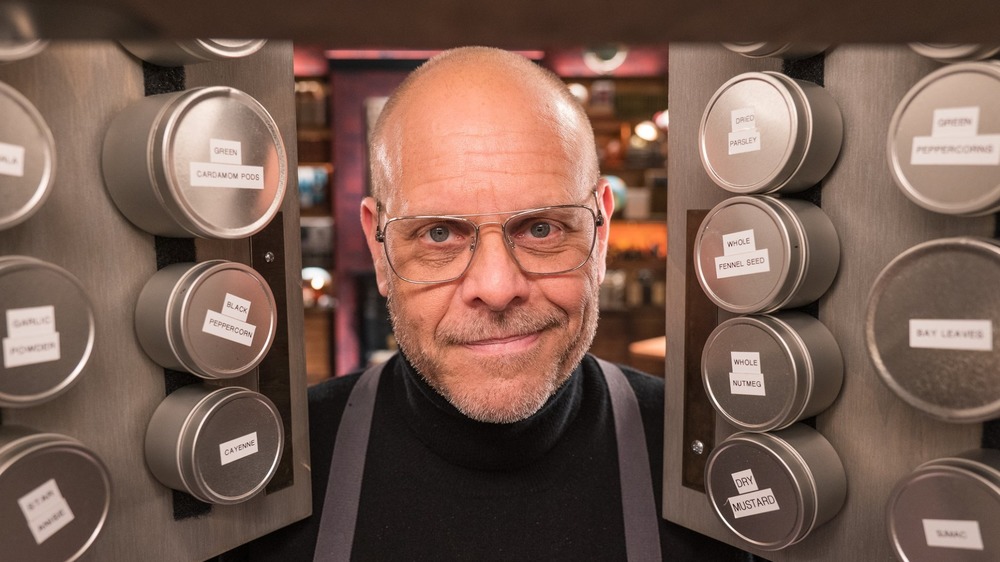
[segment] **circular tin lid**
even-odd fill
[[[887,504],[887,530],[895,553],[903,561],[935,560],[943,562],[992,561],[1000,550],[1000,455],[996,450],[984,450],[991,462],[987,464],[975,460],[960,458],[938,459],[923,464],[897,484]]]
[[[0,62],[10,62],[29,58],[36,55],[45,49],[50,41],[46,40],[36,39],[34,40],[0,40]]]
[[[805,44],[770,42],[723,42],[722,45],[729,50],[747,57],[754,58],[776,57],[788,60],[802,59],[822,53],[829,46],[824,44]]]
[[[230,239],[247,237],[263,229],[280,209],[286,188],[288,172],[287,156],[277,125],[262,105],[246,93],[229,87],[208,87],[189,90],[178,96],[164,109],[155,125],[152,150],[155,189],[175,220],[196,236]]]
[[[713,450],[706,464],[706,485],[708,496],[717,515],[728,528],[744,540],[764,550],[778,550],[799,541],[807,535],[815,524],[816,512],[816,485],[801,458],[783,440],[766,433],[742,433],[731,436]]]
[[[724,83],[710,100],[703,115],[699,131],[700,156],[703,166],[712,180],[724,189],[740,194],[773,192],[783,186],[800,166],[805,156],[811,134],[812,120],[804,101],[804,94],[794,80],[775,72],[752,72],[739,75]]]
[[[78,559],[89,547],[99,534],[105,522],[110,504],[111,484],[109,474],[99,458],[76,440],[56,434],[25,434],[9,441],[14,428],[5,427],[0,434],[7,442],[0,450],[0,521],[4,521],[4,531],[0,535],[0,549],[7,560],[49,560],[70,561]]]
[[[728,198],[711,210],[700,226],[695,243],[695,264],[697,278],[706,294],[717,306],[734,313],[743,314],[775,310],[789,299],[804,273],[804,237],[797,222],[783,205],[773,198],[746,196]]]
[[[0,82],[0,132],[0,191],[3,195],[0,199],[0,230],[14,226],[27,219],[37,211],[49,196],[54,179],[55,159],[55,144],[51,131],[42,116],[27,98],[6,84]]]
[[[163,66],[179,66],[187,64],[195,64],[208,61],[224,61],[248,56],[260,50],[266,43],[267,39],[191,39],[177,41],[155,40],[122,40],[121,43],[124,48],[137,57],[148,62]]]
[[[893,178],[904,194],[916,204],[935,212],[957,215],[977,215],[991,213],[1000,208],[1000,63],[991,62],[949,64],[926,76],[910,89],[896,108],[888,130],[888,159]]]
[[[705,346],[702,359],[702,376],[708,396],[716,410],[738,428],[748,431],[767,431],[784,427],[796,421],[806,405],[812,390],[814,374],[812,364],[802,340],[786,324],[771,316],[742,316],[722,322],[710,335]]]
[[[908,45],[913,51],[923,56],[940,62],[947,63],[984,60],[996,55],[1000,50],[1000,45],[931,43],[913,42]]]
[[[868,352],[881,379],[907,403],[939,419],[955,422],[979,422],[1000,416],[1000,356],[997,352],[1000,333],[993,327],[1000,312],[1000,300],[996,288],[1000,283],[1000,247],[992,240],[963,237],[928,241],[914,246],[893,259],[882,271],[874,283],[868,303],[865,330]]]
[[[253,269],[241,263],[217,260],[200,263],[176,286],[168,313],[172,329],[168,333],[171,338],[171,345],[181,362],[193,373],[210,378],[230,378],[242,375],[256,367],[268,352],[273,342],[277,325],[276,305],[273,294],[266,281]]]
[[[4,316],[0,331],[2,335],[3,357],[0,366],[0,406],[13,407],[36,405],[47,401],[66,391],[78,379],[89,359],[94,346],[95,324],[90,301],[79,281],[67,271],[55,265],[25,256],[2,256],[0,260],[0,309]]]
[[[179,449],[182,478],[192,494],[207,502],[219,504],[231,504],[246,501],[264,489],[276,471],[283,447],[283,428],[280,415],[272,402],[263,395],[241,387],[228,387],[213,392],[205,397],[193,410],[182,432]]]
[[[181,41],[177,42],[181,47],[196,55],[213,60],[222,60],[245,57],[257,52],[266,44],[267,39],[195,39],[193,40]]]

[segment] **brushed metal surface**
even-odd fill
[[[885,504],[895,483],[927,459],[950,455],[979,446],[983,426],[976,424],[957,425],[935,420],[904,403],[879,380],[866,350],[863,333],[865,304],[876,276],[891,259],[909,247],[929,239],[961,235],[992,236],[995,217],[964,218],[938,215],[914,205],[894,186],[885,158],[886,135],[893,111],[901,98],[919,79],[939,66],[902,45],[839,45],[826,52],[824,86],[839,104],[844,118],[844,139],[840,157],[823,183],[822,206],[841,238],[842,255],[839,272],[829,291],[819,300],[819,319],[830,329],[843,351],[845,370],[843,388],[834,404],[816,417],[816,428],[830,442],[844,463],[848,482],[848,497],[840,513],[799,543],[779,552],[756,552],[769,560],[892,560],[892,554],[884,523]],[[689,445],[681,441],[683,380],[672,374],[684,371],[684,277],[686,256],[674,250],[684,247],[684,217],[687,210],[711,208],[726,196],[704,174],[697,155],[697,125],[704,106],[717,86],[738,73],[759,70],[766,61],[748,60],[715,45],[672,45],[670,54],[671,94],[669,232],[667,287],[667,410],[666,414],[664,512],[668,519],[728,542],[747,548],[719,523],[702,493],[681,486],[680,451]],[[716,434],[731,434],[733,428],[719,421]]]
[[[205,516],[174,521],[171,490],[157,482],[145,465],[142,451],[147,422],[165,395],[164,370],[143,354],[134,332],[132,314],[140,290],[157,269],[153,236],[134,227],[116,208],[106,192],[100,166],[103,136],[114,115],[144,95],[142,63],[114,42],[99,42],[53,42],[38,56],[0,66],[0,79],[29,97],[52,129],[59,166],[51,197],[32,218],[0,234],[0,254],[23,254],[49,261],[76,275],[92,300],[97,328],[93,355],[78,384],[56,400],[36,407],[2,411],[3,424],[17,424],[74,437],[96,453],[106,464],[112,481],[111,505],[106,526],[82,560],[134,560],[201,561],[308,515],[311,509],[300,278],[298,208],[293,175],[282,209],[285,248],[272,248],[285,262],[288,315],[279,322],[279,329],[288,330],[292,420],[291,443],[294,453],[294,485],[235,506],[217,506]],[[187,68],[187,86],[225,85],[244,90],[264,105],[278,124],[291,162],[296,162],[291,44],[271,41],[263,50],[243,60],[197,64]],[[247,240],[196,241],[198,260],[225,259],[249,263],[252,251]],[[227,381],[254,389],[257,385],[254,374]]]

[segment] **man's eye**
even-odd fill
[[[550,233],[552,228],[550,224],[545,222],[536,222],[531,225],[529,229],[530,235],[536,238],[542,238],[547,237]]]
[[[444,226],[439,225],[430,228],[428,232],[430,239],[436,242],[444,242],[449,238],[450,234],[450,230]]]

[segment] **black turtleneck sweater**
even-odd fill
[[[609,393],[595,360],[587,356],[564,386],[532,417],[510,425],[475,422],[463,416],[420,378],[400,354],[391,359],[381,377],[370,435],[352,555],[354,560],[484,560],[626,560],[616,445]],[[336,433],[347,398],[360,373],[325,381],[309,390],[309,408],[312,473],[313,515],[230,553],[223,560],[311,560],[318,533]],[[623,368],[637,397],[643,420],[657,507],[662,498],[663,380]],[[747,560],[745,553],[661,519],[660,535],[664,560],[731,561]]]

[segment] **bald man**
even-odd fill
[[[252,544],[249,559],[316,560],[657,560],[742,560],[739,552],[660,518],[664,389],[662,380],[587,355],[598,323],[598,290],[604,275],[613,193],[599,176],[593,133],[585,114],[560,80],[519,55],[488,48],[461,48],[440,54],[412,73],[387,104],[372,134],[372,194],[361,203],[361,223],[373,258],[380,292],[386,296],[400,352],[382,366],[328,381],[309,390],[314,505],[312,517]]]

